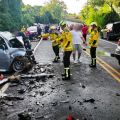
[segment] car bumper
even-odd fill
[[[111,52],[111,57],[114,57],[118,59],[119,61],[120,59],[120,54],[112,53]]]

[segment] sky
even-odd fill
[[[67,6],[68,11],[67,9],[67,11],[70,13],[74,13],[78,14],[87,1],[88,0],[63,0]],[[49,0],[22,0],[24,4],[29,4],[33,6],[36,5],[44,5],[44,3],[51,1]]]

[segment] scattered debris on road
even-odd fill
[[[19,120],[31,120],[32,119],[31,115],[32,114],[27,112],[23,112],[18,114]]]
[[[19,89],[17,90],[19,94],[24,94],[26,90],[24,89]]]
[[[52,77],[56,75],[52,74],[40,73],[42,74],[38,74],[30,75],[32,74],[28,75],[24,75],[20,77],[23,78],[25,79],[26,78],[32,78],[30,79],[34,78],[38,78],[47,77]]]
[[[8,79],[6,78],[0,81],[0,86],[1,86],[8,82]]]
[[[93,104],[95,103],[95,99],[91,98],[92,99],[84,99],[84,102],[94,103]]]
[[[120,96],[120,93],[116,93],[116,96]]]
[[[7,95],[3,97],[5,100],[11,101],[24,100],[24,97],[17,96]]]

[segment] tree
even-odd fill
[[[22,8],[23,22],[24,25],[31,25],[36,21],[36,17],[39,16],[40,16],[40,12],[42,7],[40,6],[35,6],[33,7],[29,5],[23,5]]]
[[[14,22],[13,27],[13,29],[16,29],[17,27],[17,29],[21,27],[22,19],[22,14],[21,10],[22,6],[22,0],[11,0],[13,1],[9,0],[8,1],[9,14],[11,15]]]
[[[5,30],[14,31],[14,30],[19,28],[22,21],[21,20],[21,14],[22,16],[21,11],[22,0],[11,0],[13,1],[9,0],[1,0],[0,3],[0,30],[3,31]]]
[[[82,21],[87,23],[88,24],[89,24],[94,21],[96,21],[100,27],[104,27],[107,23],[109,23],[113,22],[118,21],[120,20],[120,16],[119,15],[115,10],[115,8],[114,10],[115,6],[117,6],[119,2],[119,0],[114,1],[116,0],[88,0],[88,3],[84,7],[80,13],[80,18]]]
[[[88,3],[94,6],[103,6],[105,4],[109,5],[109,6],[113,12],[115,11],[114,6],[120,7],[120,0],[88,0]]]
[[[62,18],[63,20],[64,15],[65,17],[66,10],[66,6],[63,1],[55,0],[51,0],[50,2],[46,3],[44,7],[43,7],[41,11],[41,15],[42,15],[47,11],[49,11],[53,17],[53,19],[58,19],[59,22]]]
[[[39,22],[47,24],[52,23],[58,23],[64,17],[67,12],[66,11],[66,6],[63,1],[59,0],[50,0],[50,2],[46,3],[45,6],[35,6],[33,7],[29,5],[24,5],[22,2],[22,0],[0,0],[0,30],[2,31],[6,30],[11,31],[21,30],[20,29],[22,25],[28,26],[26,25],[31,25],[35,22],[39,23]]]
[[[11,17],[9,13],[8,12],[8,1],[6,0],[1,0],[0,3],[0,31],[3,31],[11,28],[10,27],[9,25],[11,25]]]

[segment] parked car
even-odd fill
[[[26,49],[25,49],[23,44],[15,37],[9,32],[0,32],[0,71],[2,71],[2,72],[14,70],[15,71],[22,71],[24,67],[24,63],[25,64],[23,60],[24,56],[25,58],[26,53]]]
[[[105,27],[106,28],[101,30],[102,34],[102,38],[104,38],[108,40],[117,40],[118,37],[120,37],[120,21],[118,22],[110,23],[105,26]]]
[[[31,27],[27,28],[27,32],[29,32],[29,39],[32,40],[33,40],[36,35],[37,37],[37,26],[29,26]]]
[[[117,47],[114,54],[113,52],[111,55],[111,56],[116,58],[118,60],[119,66],[120,64],[120,38],[118,41]]]

